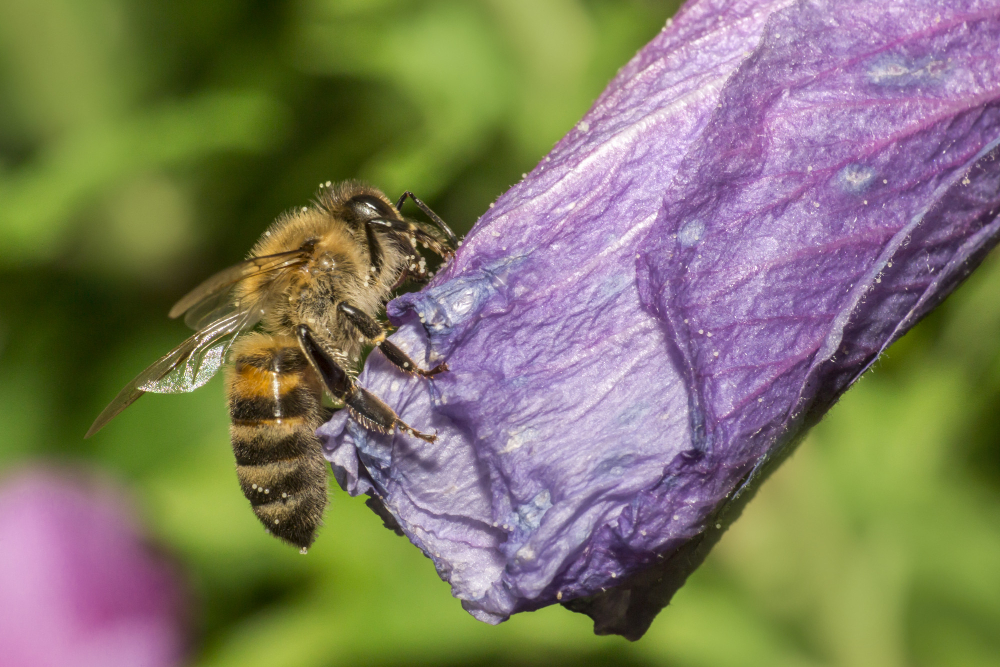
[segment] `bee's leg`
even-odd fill
[[[346,371],[340,367],[315,339],[310,328],[306,325],[300,325],[295,329],[299,345],[331,395],[348,406],[352,413],[365,427],[382,432],[390,433],[396,428],[429,442],[434,442],[437,436],[423,433],[414,429],[400,419],[393,410],[372,393],[358,386]]]
[[[457,247],[457,237],[447,224],[432,210],[428,206],[409,191],[405,191],[400,197],[396,204],[396,208],[401,214],[401,208],[407,197],[410,197],[415,203],[438,227],[444,231],[453,247]]]
[[[337,311],[344,315],[365,338],[381,350],[388,360],[405,372],[418,374],[425,377],[429,377],[448,370],[447,364],[443,363],[430,370],[423,370],[407,355],[395,345],[386,339],[386,332],[378,322],[359,309],[345,302],[337,303]]]
[[[402,286],[409,276],[409,270],[405,266],[395,284],[391,287],[391,291],[395,290]],[[418,277],[422,277],[422,275]]]
[[[453,254],[453,250],[445,246],[435,237],[412,222],[382,218],[374,218],[366,222],[368,227],[377,226],[389,231],[409,237],[415,248],[418,241],[442,257]]]
[[[411,273],[409,267],[404,267],[401,272],[399,277],[389,291],[394,291],[403,285],[408,280],[415,282],[421,282],[425,283],[431,278],[433,274],[428,273],[425,266],[418,266],[414,273]]]

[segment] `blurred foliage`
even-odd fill
[[[235,485],[220,381],[190,395],[144,398],[93,440],[80,439],[92,419],[126,381],[187,334],[163,315],[175,299],[206,275],[239,259],[279,211],[308,201],[318,182],[362,176],[391,193],[412,189],[462,232],[583,114],[619,66],[658,31],[676,3],[651,0],[293,0],[266,2],[171,0],[4,0],[0,10],[0,469],[42,460],[109,470],[131,487],[156,540],[183,563],[192,585],[193,664],[208,666],[629,664],[638,665],[997,665],[1000,652],[1000,263],[992,260],[937,312],[896,346],[834,410],[763,490],[640,643],[591,636],[589,620],[556,607],[522,615],[494,629],[468,617],[419,551],[385,529],[362,503],[336,490],[321,538],[306,558],[264,535]]]

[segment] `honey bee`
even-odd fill
[[[386,337],[386,330],[376,318],[393,290],[408,278],[427,279],[426,261],[417,251],[418,243],[443,258],[451,257],[458,242],[453,232],[432,210],[408,191],[394,205],[381,191],[356,181],[322,185],[314,204],[279,216],[254,247],[248,259],[210,277],[173,306],[168,316],[183,319],[196,333],[147,368],[128,384],[98,417],[85,436],[90,437],[146,392],[169,393],[190,392],[206,383],[227,361],[226,386],[231,423],[231,439],[239,483],[256,516],[273,535],[304,550],[312,544],[327,501],[327,466],[315,431],[325,417],[321,398],[324,389],[365,427],[380,432],[400,431],[432,443],[436,437],[407,425],[380,399],[355,383],[356,370],[365,344],[375,347],[403,372],[429,378],[448,369],[445,363],[426,371]],[[400,209],[409,196],[441,231],[403,217]]]

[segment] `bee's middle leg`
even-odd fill
[[[380,349],[389,361],[405,372],[418,374],[425,377],[430,377],[448,370],[447,363],[442,363],[430,370],[423,370],[405,353],[390,341],[386,339],[386,332],[378,322],[359,309],[345,302],[339,302],[336,309],[347,318],[352,324],[367,340]]]
[[[418,431],[402,421],[394,411],[376,396],[363,388],[357,386],[353,379],[323,348],[314,337],[310,328],[303,324],[296,327],[296,334],[300,346],[312,366],[317,372],[327,390],[336,399],[344,403],[365,427],[390,434],[396,428],[409,433],[428,442],[435,442],[436,436]]]

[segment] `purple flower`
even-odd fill
[[[429,381],[404,377],[375,352],[360,382],[381,396],[414,428],[438,431],[438,443],[370,433],[340,413],[321,429],[339,481],[350,493],[372,493],[412,541],[427,554],[470,614],[489,622],[558,602],[593,616],[596,631],[637,638],[707,553],[762,479],[786,456],[802,434],[879,355],[957,286],[997,241],[1000,218],[1000,0],[744,1],[700,0],[687,4],[672,23],[625,67],[586,116],[525,179],[500,198],[469,234],[453,262],[424,290],[390,303],[397,343],[431,365],[445,359],[452,370]]]
[[[106,489],[90,488],[49,473],[32,472],[5,481],[0,490],[0,661],[6,667],[53,667],[67,665],[82,667],[165,667],[182,664],[181,606],[174,573],[163,560],[154,556],[140,540],[128,512],[128,501]]]

